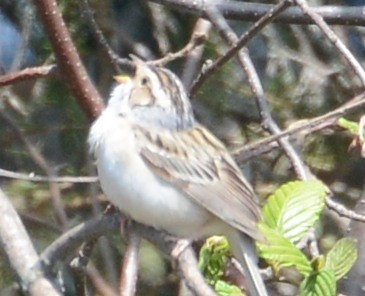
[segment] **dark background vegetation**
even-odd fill
[[[86,140],[91,120],[70,91],[61,68],[57,67],[51,74],[22,81],[16,81],[0,86],[0,168],[8,171],[45,176],[92,176],[96,175],[86,144]],[[317,26],[280,23],[271,23],[259,32],[248,44],[249,52],[264,89],[270,114],[283,131],[316,116],[323,115],[340,106],[363,91],[364,86],[344,57]],[[181,49],[189,42],[198,20],[197,16],[166,5],[147,1],[110,0],[106,1],[90,1],[94,16],[109,45],[121,58],[127,58],[130,53],[147,60],[154,60]],[[66,182],[59,183],[39,182],[2,176],[0,185],[17,210],[38,252],[43,250],[64,231],[90,218],[102,209],[106,204],[97,184]],[[211,76],[192,97],[195,115],[232,150],[269,136],[270,132],[262,128],[262,120],[246,75],[234,57]],[[333,124],[310,134],[305,129],[289,138],[297,153],[313,174],[331,188],[335,200],[352,210],[363,195],[365,163],[358,150],[347,151],[353,135]],[[0,74],[16,73],[26,67],[53,65],[58,59],[36,8],[37,2],[1,0],[0,5]],[[126,71],[122,64],[112,63],[103,46],[95,36],[80,1],[62,0],[58,4],[78,52],[93,83],[105,101],[113,84],[113,75]],[[263,154],[258,153],[239,163],[262,201],[281,184],[300,177],[293,169],[293,164],[281,148],[274,148]],[[178,279],[166,258],[149,243],[143,241],[138,295],[177,295]],[[89,275],[90,289],[96,294],[107,294],[96,282],[105,280],[105,284],[116,288],[124,242],[118,233],[100,242],[92,257],[93,268]],[[206,41],[192,68],[188,66],[191,55],[173,61],[166,66],[181,76],[188,87],[203,65],[223,55],[229,47],[215,28],[205,29]],[[327,210],[318,229],[318,245],[324,254],[340,236],[348,235],[349,220]],[[365,56],[364,27],[349,25],[332,25],[332,29],[353,54],[358,62],[363,66]],[[17,278],[3,252],[0,262],[0,295],[12,295],[16,290],[14,283]],[[228,21],[238,36],[247,30],[254,22],[243,19]],[[345,116],[356,122],[364,112],[361,106]],[[345,7],[364,4],[360,1],[336,1],[336,5]],[[65,269],[68,262],[77,253],[71,253],[63,263]],[[318,0],[315,4],[319,6],[335,3]],[[260,2],[274,4],[269,1]]]

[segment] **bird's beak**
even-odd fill
[[[127,75],[116,75],[118,76],[114,76],[114,80],[119,84],[125,84],[131,81],[131,77]]]

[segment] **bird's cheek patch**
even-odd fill
[[[155,100],[148,88],[135,88],[132,92],[129,101],[129,103],[132,108],[136,106],[144,106],[153,105]]]

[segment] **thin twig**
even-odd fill
[[[45,182],[66,183],[95,183],[98,181],[98,177],[78,176],[80,177],[68,176],[51,177],[45,176],[39,176],[32,173],[27,174],[15,172],[3,169],[0,168],[0,177],[15,179],[36,182]]]
[[[191,291],[197,295],[206,296],[216,296],[216,294],[213,290],[205,281],[198,267],[197,259],[193,250],[191,247],[184,249],[179,255],[177,259],[179,269],[183,276],[185,280],[184,282],[188,287]]]
[[[166,54],[163,58],[149,62],[152,64],[156,66],[162,66],[166,64],[167,63],[179,58],[184,57],[194,49],[198,46],[202,45],[206,40],[207,36],[203,33],[197,32],[192,35],[192,36],[189,42],[180,50],[174,53],[170,53]]]
[[[97,237],[83,243],[80,248],[77,256],[71,261],[70,265],[71,271],[75,280],[75,285],[76,295],[86,295],[86,285],[85,270],[89,262],[95,246],[97,242]]]
[[[127,230],[127,247],[125,252],[121,271],[120,282],[120,296],[133,296],[135,295],[138,276],[139,250],[141,239],[138,234],[132,231]]]
[[[273,7],[261,18],[250,27],[245,33],[241,35],[239,39],[223,56],[219,58],[213,63],[204,68],[202,72],[198,76],[193,83],[190,89],[191,95],[195,94],[198,89],[214,72],[220,68],[233,57],[237,54],[239,50],[243,47],[260,31],[268,24],[272,22],[279,14],[289,7],[290,2],[286,0],[283,0]]]
[[[3,86],[13,84],[13,83],[25,80],[34,79],[47,76],[54,73],[56,69],[56,65],[46,65],[48,66],[43,66],[27,68],[20,71],[0,76],[0,86]]]
[[[344,206],[332,200],[330,196],[327,196],[326,199],[326,204],[328,208],[334,211],[342,217],[346,217],[352,220],[363,222],[365,222],[365,215],[362,215],[348,209]]]
[[[96,218],[91,219],[80,224],[64,233],[45,249],[40,256],[40,260],[39,264],[44,264],[45,266],[54,267],[57,261],[63,261],[70,253],[81,245],[83,241],[88,241],[101,236],[118,231],[120,224],[120,215],[117,211],[106,215],[101,215]]]
[[[307,134],[326,128],[335,124],[340,117],[352,111],[358,110],[360,106],[361,107],[365,105],[365,92],[355,97],[345,104],[338,108],[324,115],[313,118],[294,125],[286,130],[282,131],[279,133],[257,141],[257,142],[251,144],[247,144],[233,151],[232,152],[238,162],[241,163],[251,158],[270,151],[278,145],[271,145],[279,139],[288,136],[290,136],[303,131]]]
[[[311,256],[311,258],[319,258],[317,257],[321,254],[320,253],[316,236],[315,231],[313,228],[312,230],[310,230],[307,236],[308,238],[308,246],[309,252]]]
[[[16,123],[14,119],[7,114],[0,107],[0,116],[6,123],[15,133],[18,138],[25,146],[31,158],[38,167],[43,170],[46,175],[51,179],[55,176],[56,172],[48,163],[46,159],[39,150],[28,138]],[[57,217],[63,229],[67,229],[68,225],[68,220],[62,199],[60,190],[57,183],[50,181],[48,182],[51,199],[53,203],[53,207]]]
[[[127,69],[131,69],[134,67],[132,62],[128,59],[120,58],[116,52],[112,48],[109,44],[102,31],[98,25],[94,17],[94,13],[90,5],[88,0],[79,1],[81,8],[82,14],[89,25],[92,33],[108,57],[116,72],[120,72],[120,65]]]
[[[365,72],[361,65],[345,45],[336,35],[331,29],[321,16],[317,13],[309,6],[305,0],[294,0],[301,8],[303,12],[310,17],[313,21],[323,32],[326,36],[340,52],[348,62],[352,68],[359,78],[364,88],[365,88]]]
[[[87,276],[89,277],[91,281],[99,295],[108,296],[120,296],[113,288],[103,277],[102,275],[96,267],[91,263],[90,262],[85,271]]]
[[[247,75],[250,86],[255,96],[257,105],[261,119],[261,123],[264,129],[268,130],[271,134],[277,134],[282,132],[271,116],[264,91],[258,75],[246,49],[246,48],[239,50],[238,59],[244,71]],[[235,33],[228,24],[221,14],[215,7],[212,7],[207,10],[207,16],[217,29],[224,40],[231,46],[237,43],[238,39]],[[286,138],[280,138],[278,141],[284,152],[290,161],[296,173],[300,179],[307,179],[307,170],[302,160],[294,148]]]
[[[206,17],[207,10],[212,6],[216,6],[223,16],[228,19],[233,19],[243,21],[256,21],[269,11],[275,5],[252,2],[240,1],[205,0],[195,1],[167,0],[148,0],[150,1],[162,4],[180,12],[184,12],[202,17]],[[365,26],[365,21],[364,6],[329,6],[322,6],[314,7],[313,10],[324,18],[327,23],[333,25],[361,26]],[[291,7],[273,21],[277,23],[292,24],[313,24],[313,20],[302,12],[301,8],[295,7]]]

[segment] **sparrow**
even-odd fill
[[[267,292],[257,266],[257,257],[255,242],[264,240],[257,226],[261,213],[255,194],[226,148],[213,134],[195,120],[191,104],[186,91],[178,77],[168,69],[151,65],[134,57],[135,72],[133,76],[116,76],[117,85],[112,91],[106,108],[91,126],[88,138],[89,149],[95,158],[101,187],[106,196],[124,213],[136,221],[165,231],[180,238],[197,239],[215,235],[225,235],[230,243],[233,253],[243,266],[251,296],[266,296]]]

